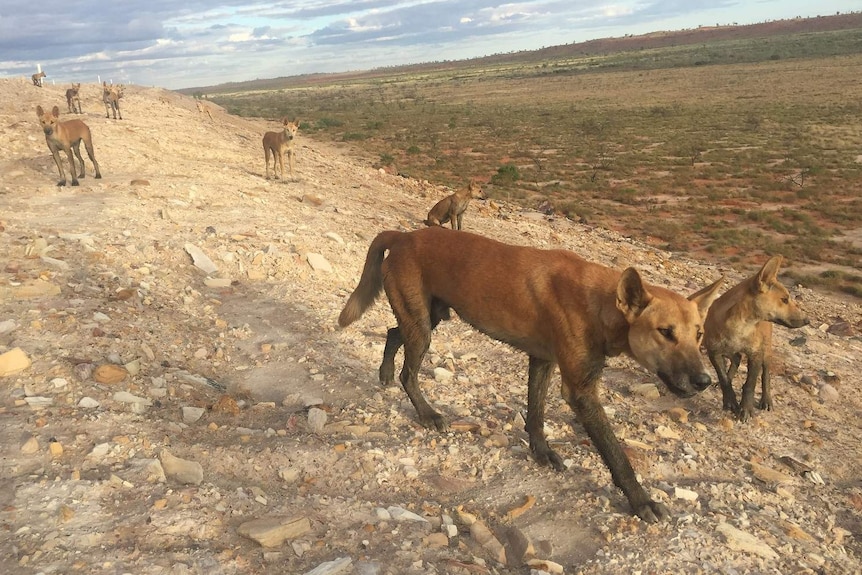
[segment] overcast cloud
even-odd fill
[[[119,0],[115,2],[88,0],[1,0],[0,5],[0,77],[29,76],[40,66],[48,74],[46,81],[59,83],[107,81],[165,87],[171,89],[317,72],[337,72],[411,63],[459,59],[582,41],[597,38],[719,24],[744,23],[860,10],[859,0],[625,0],[603,2],[592,0],[546,0],[503,2],[492,0],[308,0],[263,2],[254,0]]]

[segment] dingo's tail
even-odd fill
[[[383,280],[381,268],[385,252],[396,238],[402,235],[402,232],[394,231],[383,231],[375,238],[370,245],[359,283],[351,295],[340,314],[338,322],[341,327],[346,327],[358,319],[372,305],[383,289]]]

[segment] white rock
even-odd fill
[[[839,401],[840,397],[838,390],[833,386],[825,382],[820,388],[818,393],[821,399],[825,402],[829,403],[833,403]]]
[[[308,253],[306,257],[307,261],[312,268],[316,271],[333,272],[331,265],[322,255],[314,253]]]
[[[205,411],[205,409],[200,407],[184,406],[182,410],[183,421],[187,423],[192,423],[197,422],[201,418]]]
[[[4,321],[0,322],[0,335],[2,335],[14,331],[18,326],[14,320],[9,319]]]
[[[186,243],[184,247],[185,250],[192,258],[194,265],[209,275],[218,271],[217,267],[211,259],[198,247],[190,243]]]
[[[674,498],[687,501],[696,501],[699,496],[697,492],[683,488],[679,487],[674,487]]]
[[[336,575],[344,573],[347,573],[352,563],[352,559],[349,557],[344,557],[323,563],[309,571],[304,575]]]
[[[203,480],[203,467],[198,463],[190,460],[186,460],[175,456],[166,449],[163,449],[160,455],[161,462],[165,475],[177,480],[181,483],[199,485]]]
[[[769,560],[776,560],[780,556],[771,547],[756,537],[748,533],[734,527],[726,523],[722,523],[717,527],[717,531],[723,535],[729,548],[737,551],[741,551],[757,555]]]
[[[92,398],[85,396],[78,401],[78,406],[85,409],[94,409],[100,407],[100,403],[96,400]]]
[[[147,398],[142,397],[134,395],[129,392],[121,391],[115,393],[112,397],[114,401],[125,403],[136,404],[140,404],[146,406],[152,406],[152,401]]]
[[[230,287],[232,282],[231,278],[213,278],[209,277],[204,280],[204,284],[208,287],[215,288],[223,288]]]
[[[392,506],[387,509],[393,520],[400,522],[414,521],[415,522],[428,522],[428,520],[414,513],[400,507]]]
[[[44,407],[49,406],[53,404],[53,398],[49,397],[39,396],[31,396],[24,399],[30,407]]]
[[[434,377],[435,381],[443,383],[450,381],[454,376],[453,372],[445,368],[441,367],[435,367],[434,370]]]
[[[344,241],[340,235],[334,232],[327,232],[323,235],[339,244],[343,245]]]
[[[311,431],[315,433],[321,433],[324,429],[328,417],[326,412],[324,410],[313,407],[308,410],[308,424]]]

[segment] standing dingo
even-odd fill
[[[379,373],[382,384],[394,381],[394,358],[399,347],[404,346],[404,363],[399,378],[423,425],[445,431],[447,421],[428,404],[418,385],[419,368],[430,344],[432,331],[454,309],[461,319],[491,337],[526,352],[529,356],[526,430],[535,460],[559,470],[564,469],[562,458],[549,446],[543,430],[546,397],[554,367],[559,365],[562,381],[562,394],[607,464],[616,485],[622,489],[637,516],[652,523],[670,514],[664,505],[651,499],[639,482],[600,404],[598,386],[606,357],[627,354],[660,378],[675,395],[689,397],[709,387],[711,380],[702,365],[700,349],[703,321],[721,280],[688,299],[662,287],[645,285],[634,267],[621,272],[580,258],[572,252],[508,245],[468,232],[458,232],[435,226],[407,233],[384,230],[371,243],[360,280],[339,316],[339,325],[345,327],[358,319],[384,288],[399,327],[389,329]]]
[[[57,185],[64,186],[67,182],[59,152],[63,149],[69,160],[72,186],[79,186],[78,177],[85,178],[85,168],[83,159],[80,152],[80,144],[83,140],[88,155],[95,168],[95,178],[101,178],[100,169],[95,158],[90,129],[83,121],[75,119],[59,122],[59,107],[55,105],[50,113],[44,111],[41,106],[37,106],[37,115],[45,135],[47,144],[57,166],[61,179]],[[72,149],[80,162],[80,172],[77,178]]]
[[[273,161],[273,177],[275,177],[277,167],[282,181],[284,180],[284,154],[288,156],[289,170],[292,178],[294,171],[294,157],[295,153],[294,140],[298,130],[299,125],[299,121],[291,122],[286,117],[282,119],[283,130],[279,132],[266,132],[262,141],[265,153],[266,173],[266,179],[269,179],[269,165],[270,155],[272,155]]]
[[[83,113],[79,96],[79,92],[81,84],[77,83],[72,85],[72,87],[67,89],[65,93],[69,113],[74,113],[79,114]]]
[[[767,261],[759,272],[741,282],[716,299],[709,311],[705,326],[704,345],[711,363],[715,369],[723,394],[723,408],[736,414],[741,421],[746,421],[754,415],[754,391],[758,377],[761,377],[761,392],[760,409],[771,410],[773,406],[770,385],[770,373],[772,330],[772,322],[791,328],[798,328],[810,323],[805,314],[790,297],[789,292],[776,278],[782,260],[781,256],[774,256]],[[742,392],[741,403],[737,402],[732,382],[744,354],[747,358],[747,375]]]
[[[106,118],[111,118],[111,112],[113,112],[113,119],[117,119],[118,113],[120,121],[123,119],[120,109],[119,101],[122,96],[122,88],[120,87],[108,86],[106,82],[103,82],[103,102],[106,108]]]

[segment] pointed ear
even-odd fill
[[[646,289],[639,274],[635,268],[630,267],[624,271],[617,285],[617,292],[616,305],[630,323],[636,319],[643,311],[651,301],[653,297]]]
[[[59,108],[58,106],[54,106],[52,110],[52,115],[56,118],[60,117],[59,116]]]
[[[697,304],[701,317],[706,317],[709,308],[718,296],[718,289],[723,283],[726,277],[722,275],[716,282],[702,289],[687,298]]]
[[[754,287],[755,291],[765,291],[768,289],[768,285],[776,281],[779,268],[782,262],[782,256],[778,255],[771,258],[766,262],[756,276],[756,281],[753,287]]]
[[[37,112],[37,116],[40,118],[44,115],[44,111],[41,105],[37,105],[36,112]]]

